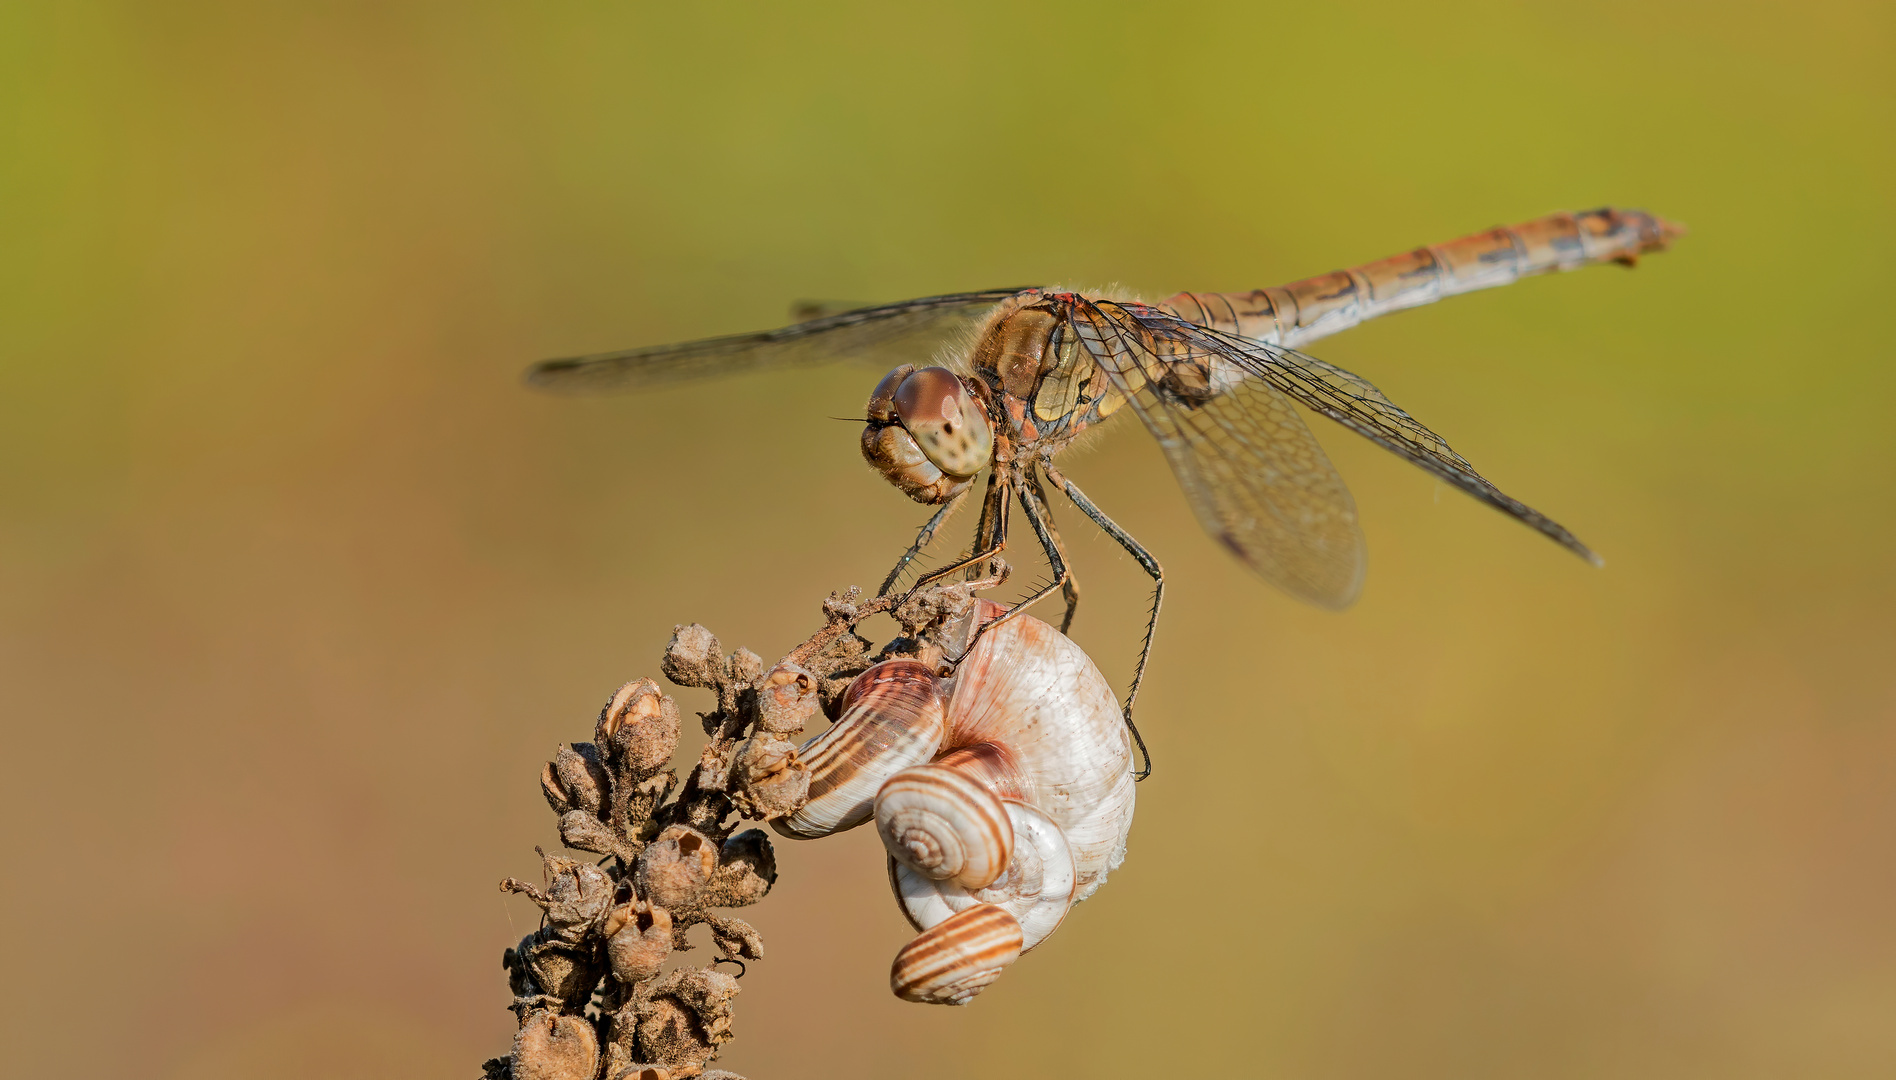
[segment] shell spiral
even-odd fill
[[[898,660],[875,665],[850,685],[838,724],[805,744],[800,752],[811,769],[810,800],[797,813],[773,823],[784,835],[807,839],[854,827],[873,816],[889,858],[891,888],[920,935],[897,955],[891,974],[894,991],[906,1000],[965,1005],[1015,959],[1047,938],[1074,904],[1088,897],[1122,861],[1134,807],[1131,742],[1110,685],[1078,646],[1044,622],[1022,615],[985,632],[952,676],[942,680],[918,661]],[[980,600],[957,636],[963,644],[974,629],[1006,609]]]
[[[926,878],[953,883],[971,889],[990,885],[1007,870],[1014,846],[1014,829],[1000,797],[974,777],[948,766],[928,765],[900,771],[883,784],[875,800],[875,816],[881,839],[893,859]]]

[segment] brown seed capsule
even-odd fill
[[[667,827],[641,854],[635,871],[639,894],[652,904],[674,911],[694,906],[715,865],[719,850],[702,834],[681,824]]]
[[[695,688],[712,688],[725,676],[719,641],[705,627],[695,624],[677,626],[660,665],[662,673],[676,685]]]
[[[700,900],[708,907],[741,907],[760,901],[769,891],[777,876],[774,851],[766,834],[759,829],[751,829],[728,838],[722,846],[718,865]]]
[[[603,803],[609,782],[596,746],[588,742],[562,747],[551,766],[562,790],[572,806],[598,814]]]
[[[711,927],[715,944],[725,957],[732,959],[756,960],[763,958],[763,945],[760,934],[749,924],[741,919],[726,916],[708,915],[706,920]]]
[[[807,798],[810,782],[810,771],[800,759],[793,744],[775,735],[759,734],[741,744],[736,753],[727,790],[740,813],[753,819],[770,820],[794,812]]]
[[[511,1061],[512,1077],[516,1080],[591,1080],[597,1068],[599,1049],[593,1026],[581,1017],[542,1011],[530,1015],[523,1021],[515,1039]]]
[[[778,735],[788,735],[800,732],[819,710],[818,681],[810,672],[795,664],[784,663],[773,669],[764,677],[758,689],[759,730]]]
[[[656,975],[670,954],[672,946],[672,919],[666,910],[643,901],[635,901],[620,906],[609,913],[605,927],[608,960],[615,976],[623,983],[632,984]]]
[[[727,668],[732,681],[745,685],[754,684],[763,671],[763,662],[761,657],[746,648],[740,648],[731,654],[727,661]]]
[[[642,781],[666,767],[676,749],[679,735],[679,718],[675,702],[660,692],[656,683],[649,679],[640,679],[626,684],[617,691],[601,712],[596,729],[595,742],[608,765],[635,781]]]
[[[543,894],[527,892],[528,896],[546,911],[549,923],[559,928],[573,928],[591,925],[610,905],[614,884],[603,870],[589,862],[576,860],[542,852],[543,870],[548,884]]]
[[[564,814],[573,809],[573,804],[558,779],[553,762],[544,764],[540,782],[543,794],[551,808],[557,813]]]
[[[622,854],[624,847],[610,829],[589,812],[575,809],[561,816],[559,826],[562,843],[569,848],[601,854]]]
[[[708,969],[684,968],[669,974],[652,989],[649,1005],[640,1011],[637,1030],[640,1055],[653,1063],[679,1072],[688,1067],[700,1067],[714,1057],[719,1046],[731,1038],[731,1000],[740,990],[736,979]]]
[[[527,935],[508,955],[505,961],[510,971],[510,982],[517,997],[544,995],[564,1001],[576,1007],[583,1006],[597,985],[601,972],[592,955],[575,951],[550,928]]]

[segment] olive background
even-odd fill
[[[744,980],[726,1066],[756,1078],[1231,1075],[1295,1078],[1890,1076],[1896,1060],[1896,367],[1889,344],[1896,10],[1879,3],[840,4],[19,2],[0,5],[0,812],[4,812],[7,1072],[48,1076],[470,1077],[511,1039],[500,954],[538,914],[494,887],[557,842],[537,771],[687,621],[774,658],[815,628],[828,590],[876,582],[925,514],[862,465],[851,424],[879,372],[840,365],[584,401],[531,394],[517,376],[533,359],[775,326],[799,298],[875,301],[1021,283],[1119,284],[1152,296],[1279,283],[1563,208],[1642,206],[1692,227],[1672,253],[1473,295],[1365,325],[1312,350],[1375,381],[1507,490],[1570,526],[1607,558],[1599,570],[1329,423],[1312,421],[1357,495],[1372,560],[1363,600],[1340,616],[1302,607],[1261,584],[1199,531],[1154,444],[1128,420],[1069,461],[1071,475],[1165,562],[1172,583],[1140,717],[1155,756],[1122,871],[969,1009],[925,1009],[890,997],[886,966],[906,937],[871,833],[778,846],[783,878],[751,917],[769,949]],[[1074,636],[1122,683],[1136,649],[1145,594],[1138,568],[1067,509],[1067,535],[1086,593]]]

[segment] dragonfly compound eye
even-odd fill
[[[867,405],[868,423],[862,435],[863,454],[873,467],[912,498],[924,503],[941,503],[966,489],[974,476],[991,462],[993,441],[992,431],[981,405],[952,371],[937,367],[917,369],[906,364],[890,372],[877,386]]]
[[[893,405],[903,427],[911,433],[925,455],[948,475],[960,478],[971,478],[990,463],[992,452],[992,432],[982,408],[956,375],[945,368],[933,367],[918,369],[904,379],[894,393]]]

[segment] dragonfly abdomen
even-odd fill
[[[1432,302],[1455,294],[1509,284],[1522,277],[1609,261],[1631,264],[1641,253],[1663,250],[1684,229],[1642,211],[1604,208],[1576,213],[1556,213],[1511,227],[1502,227],[1281,286],[1236,293],[1179,293],[1165,304],[1187,320],[1283,347],[1297,347],[1387,313]]]

